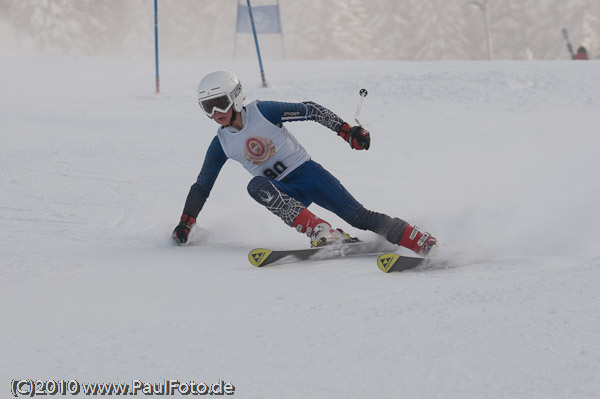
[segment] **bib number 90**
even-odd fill
[[[284,172],[288,168],[281,162],[279,161],[274,164],[272,168],[270,168],[266,169],[263,173],[266,177],[273,179],[275,179]]]

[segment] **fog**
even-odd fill
[[[469,60],[490,59],[485,14],[489,15],[491,40],[494,59],[566,59],[570,56],[560,30],[567,27],[574,49],[584,44],[593,59],[600,56],[600,0],[351,0],[279,0],[283,34],[261,34],[258,39],[264,59],[325,59],[438,60]],[[0,43],[5,54],[38,53],[137,58],[150,58],[154,56],[154,0],[0,0]],[[237,2],[232,0],[158,0],[159,44],[161,59],[249,59],[256,56],[252,34],[236,34]],[[275,0],[254,0],[252,6],[274,4]]]

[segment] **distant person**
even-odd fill
[[[195,225],[197,216],[203,207],[222,167],[229,158],[237,161],[254,176],[246,187],[250,196],[289,226],[308,236],[312,247],[357,241],[339,229],[334,229],[330,224],[307,209],[310,204],[315,203],[336,214],[355,228],[372,231],[382,236],[393,244],[405,247],[425,257],[438,242],[433,236],[400,219],[366,209],[346,189],[337,178],[312,159],[306,150],[283,124],[295,121],[314,121],[334,131],[355,150],[368,150],[370,146],[370,134],[360,126],[351,126],[327,108],[313,102],[290,103],[269,101],[254,101],[244,106],[244,94],[240,81],[233,73],[226,71],[217,71],[207,75],[200,81],[197,90],[199,104],[206,115],[220,125],[208,148],[201,171],[188,194],[180,221],[172,233],[173,240],[179,245],[186,243],[191,229]]]
[[[573,57],[574,60],[589,60],[589,57],[586,49],[584,46],[580,46],[577,51],[577,52]]]

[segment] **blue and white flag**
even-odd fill
[[[252,7],[252,12],[256,33],[271,34],[280,34],[282,33],[279,9],[279,5],[270,5],[266,6],[260,6]],[[252,33],[252,28],[248,11],[248,7],[244,5],[238,4],[237,24],[236,33]]]

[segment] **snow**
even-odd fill
[[[81,382],[160,382],[166,379],[212,383],[222,379],[234,385],[236,398],[353,398],[374,397],[459,398],[598,398],[600,390],[600,243],[599,216],[600,70],[596,62],[403,62],[283,61],[266,63],[267,89],[263,88],[254,62],[172,61],[161,63],[162,94],[154,95],[153,62],[77,57],[1,57],[0,120],[0,313],[2,317],[0,383],[6,393],[13,378],[77,380]],[[353,151],[333,133],[313,122],[288,124],[316,161],[332,171],[366,207],[411,221],[432,232],[445,245],[439,255],[450,260],[449,266],[388,274],[380,272],[372,256],[255,268],[248,263],[247,252],[255,247],[304,248],[308,240],[255,203],[245,191],[250,177],[238,164],[227,162],[200,217],[188,247],[174,247],[169,237],[178,220],[190,185],[194,182],[216,127],[198,108],[194,89],[201,76],[215,69],[232,69],[241,77],[249,100],[317,101],[351,122],[363,87],[369,90],[359,118],[372,133],[373,145],[368,152]],[[368,240],[374,235],[356,230],[315,205],[312,211],[352,234]]]

